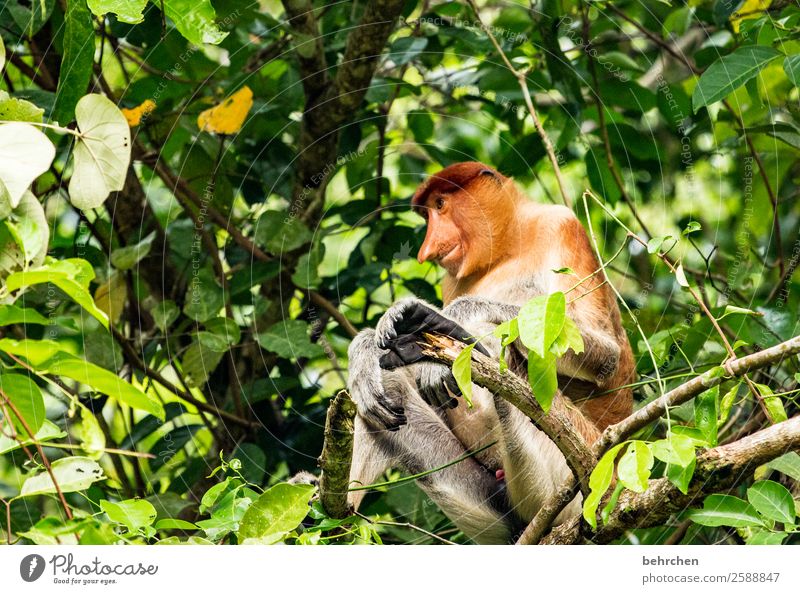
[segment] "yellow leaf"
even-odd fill
[[[743,20],[757,18],[763,15],[766,9],[770,7],[772,0],[745,0],[744,4],[730,16],[730,21],[734,32],[739,33],[740,29],[740,25]]]
[[[198,117],[197,123],[200,130],[220,134],[234,134],[240,130],[253,104],[253,94],[249,87],[244,86],[220,104],[204,111]]]
[[[116,272],[112,274],[107,282],[99,286],[95,292],[94,297],[95,303],[98,308],[107,314],[111,322],[115,323],[118,322],[123,312],[127,297],[127,287],[124,275]]]
[[[141,122],[142,117],[145,117],[155,110],[156,106],[155,102],[149,99],[147,99],[138,106],[130,109],[124,108],[121,111],[126,119],[130,127],[138,126]]]

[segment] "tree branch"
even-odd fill
[[[593,446],[594,454],[598,456],[663,415],[668,408],[687,402],[700,393],[732,377],[737,377],[772,364],[781,362],[785,358],[800,353],[800,335],[789,340],[758,352],[726,363],[725,367],[715,367],[668,392],[635,412],[625,419],[607,428]]]
[[[651,480],[649,488],[643,493],[638,494],[625,490],[620,496],[614,510],[604,525],[595,532],[579,517],[555,529],[543,540],[541,544],[572,544],[578,542],[582,533],[589,534],[589,540],[595,543],[609,543],[633,528],[645,528],[661,524],[672,515],[680,512],[700,501],[706,494],[729,489],[739,483],[759,466],[789,451],[800,449],[800,415],[788,420],[769,427],[733,443],[711,449],[697,456],[697,467],[686,494],[681,493],[667,478]]]
[[[404,4],[403,0],[373,0],[367,4],[361,22],[348,36],[344,57],[333,80],[324,93],[315,94],[315,83],[311,82],[312,88],[306,87],[306,103],[297,150],[297,159],[295,163],[295,177],[290,212],[309,224],[313,224],[321,211],[324,200],[324,191],[328,177],[326,173],[335,161],[337,154],[339,128],[351,119],[363,100],[389,35]],[[319,67],[306,64],[310,68]]]
[[[319,464],[322,470],[319,487],[320,500],[327,513],[334,518],[344,518],[352,514],[352,509],[347,500],[353,451],[354,420],[356,415],[356,408],[347,391],[341,390],[330,403],[327,414],[324,433],[324,443],[322,452],[319,458]]]

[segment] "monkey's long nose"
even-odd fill
[[[438,251],[436,247],[434,247],[435,242],[431,239],[431,233],[429,227],[425,240],[419,250],[417,257],[418,262],[421,264],[429,260],[435,259],[438,255]]]

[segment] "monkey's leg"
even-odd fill
[[[383,352],[375,344],[371,331],[364,331],[354,340],[350,350],[350,392],[358,408],[351,485],[371,485],[388,466],[397,465],[413,475],[441,467],[445,467],[418,480],[420,486],[453,522],[469,537],[480,543],[506,543],[511,536],[510,517],[505,513],[506,503],[504,489],[493,474],[470,456],[451,466],[447,466],[467,453],[464,447],[436,411],[423,400],[416,387],[413,369],[407,368],[394,371],[381,371],[377,359]],[[362,490],[350,493],[350,502],[357,507],[363,496]]]
[[[433,409],[423,401],[409,383],[405,401],[406,424],[396,431],[370,429],[362,419],[358,419],[352,476],[353,484],[371,484],[388,466],[397,465],[412,475],[444,467],[418,480],[419,485],[461,531],[480,544],[508,543],[511,536],[511,516],[506,513],[507,504],[503,484],[498,482],[494,474],[470,457],[447,466],[467,453],[463,446]],[[363,491],[351,492],[351,501],[355,506],[361,501]]]

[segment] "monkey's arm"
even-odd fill
[[[570,216],[560,225],[558,242],[561,248],[556,268],[566,267],[572,270],[574,275],[552,273],[551,291],[564,291],[567,299],[567,313],[580,329],[584,344],[584,353],[577,354],[570,350],[558,363],[560,373],[581,380],[586,380],[601,388],[606,387],[619,370],[624,349],[629,349],[626,334],[622,328],[618,307],[613,293],[608,285],[604,274],[591,246],[585,229],[577,218]]]

